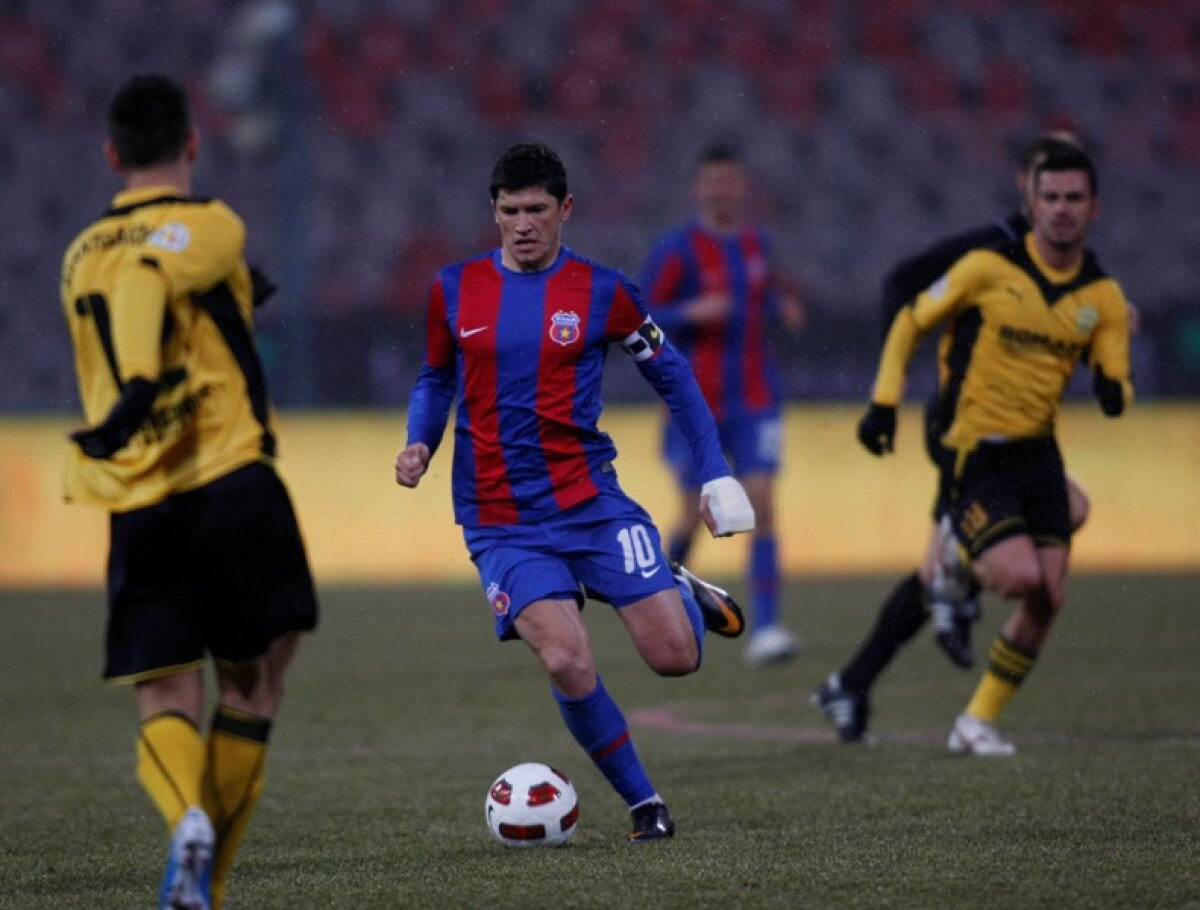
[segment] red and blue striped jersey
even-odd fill
[[[688,358],[706,400],[717,418],[772,409],[779,406],[780,392],[766,343],[767,323],[777,305],[771,274],[768,243],[762,231],[750,226],[732,235],[716,234],[694,221],[664,234],[653,249],[642,284],[653,315]],[[680,304],[707,293],[727,293],[731,299],[731,310],[725,318],[701,325],[687,324],[682,315]]]
[[[408,444],[423,442],[434,452],[444,431],[452,401],[459,394],[452,482],[456,522],[468,526],[530,523],[588,500],[616,480],[611,464],[617,453],[611,439],[599,429],[602,370],[610,342],[621,343],[635,358],[639,369],[664,399],[692,444],[704,481],[731,473],[718,444],[716,425],[686,362],[650,319],[636,287],[620,272],[588,260],[564,246],[552,267],[528,274],[504,268],[499,250],[441,269],[431,289],[427,308],[425,359],[410,399]]]

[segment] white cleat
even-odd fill
[[[744,661],[751,667],[760,667],[783,662],[791,659],[798,652],[799,642],[793,634],[777,625],[771,625],[752,633],[743,653]]]
[[[215,845],[214,829],[207,815],[198,807],[190,807],[174,829],[165,873],[160,888],[159,907],[163,910],[211,910],[211,867]]]
[[[967,714],[962,714],[956,720],[947,742],[949,751],[956,754],[973,755],[983,757],[992,757],[1013,756],[1016,751],[1015,746],[1001,737],[993,725]]]

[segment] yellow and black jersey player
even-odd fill
[[[869,410],[860,427],[860,439],[875,454],[892,449],[896,410],[909,360],[920,338],[937,324],[953,321],[939,348],[939,367],[950,420],[941,438],[945,455],[939,467],[954,534],[977,580],[984,588],[1020,602],[989,651],[988,667],[972,701],[956,722],[948,744],[953,751],[982,755],[1007,755],[1016,750],[996,733],[993,721],[1030,671],[1064,598],[1063,586],[1071,533],[1065,472],[1053,431],[1063,392],[1082,357],[1092,367],[1094,391],[1105,415],[1119,416],[1131,400],[1128,305],[1118,282],[1106,276],[1084,244],[1087,228],[1098,214],[1096,173],[1089,157],[1079,148],[1063,147],[1046,156],[1034,171],[1030,200],[1032,229],[1023,238],[967,253],[940,279],[897,314],[885,344]]]
[[[261,792],[269,731],[282,699],[283,677],[302,633],[316,627],[317,602],[300,531],[286,490],[274,467],[275,437],[263,373],[254,342],[252,311],[274,288],[244,262],[245,226],[226,204],[190,197],[191,170],[198,146],[183,89],[165,77],[150,74],[128,80],[111,100],[106,157],[126,183],[109,210],[76,238],[65,253],[61,288],[87,427],[72,433],[65,480],[67,499],[103,508],[111,514],[104,678],[134,685],[140,721],[137,745],[137,777],[166,822],[172,837],[158,907],[220,908],[233,859]],[[219,692],[206,736],[201,733],[205,704],[203,667],[212,658]]]

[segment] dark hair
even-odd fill
[[[731,144],[724,142],[714,142],[703,149],[697,159],[696,169],[712,164],[741,164],[741,157],[737,149]]]
[[[167,77],[157,74],[140,74],[132,77],[117,90],[109,106],[108,117],[109,137],[124,168],[142,168],[177,160],[184,150],[191,124],[187,97],[181,86]]]
[[[558,156],[550,147],[540,143],[521,143],[509,147],[495,164],[491,174],[489,190],[491,198],[494,202],[501,191],[513,192],[531,188],[542,188],[561,203],[568,193],[566,169]]]
[[[1049,130],[1036,134],[1022,149],[1020,157],[1020,167],[1023,172],[1027,173],[1035,167],[1043,157],[1055,151],[1066,148],[1079,150],[1083,150],[1083,144],[1076,135],[1066,130]]]
[[[1067,144],[1063,144],[1049,150],[1034,167],[1033,184],[1035,190],[1041,174],[1045,172],[1058,172],[1080,170],[1086,173],[1092,195],[1098,195],[1098,180],[1094,165],[1089,155],[1080,147]]]

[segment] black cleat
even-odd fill
[[[672,562],[671,570],[676,579],[688,585],[701,610],[705,625],[708,630],[723,637],[735,638],[741,635],[745,629],[745,621],[741,610],[732,597],[722,589],[703,581],[677,562]]]
[[[840,741],[847,743],[869,742],[870,738],[866,731],[870,708],[866,694],[850,692],[842,688],[839,674],[835,673],[831,675],[811,697],[810,702],[822,710],[834,725]]]
[[[654,802],[637,807],[631,811],[633,830],[628,837],[629,842],[635,844],[674,837],[675,825],[665,804],[661,802]]]

